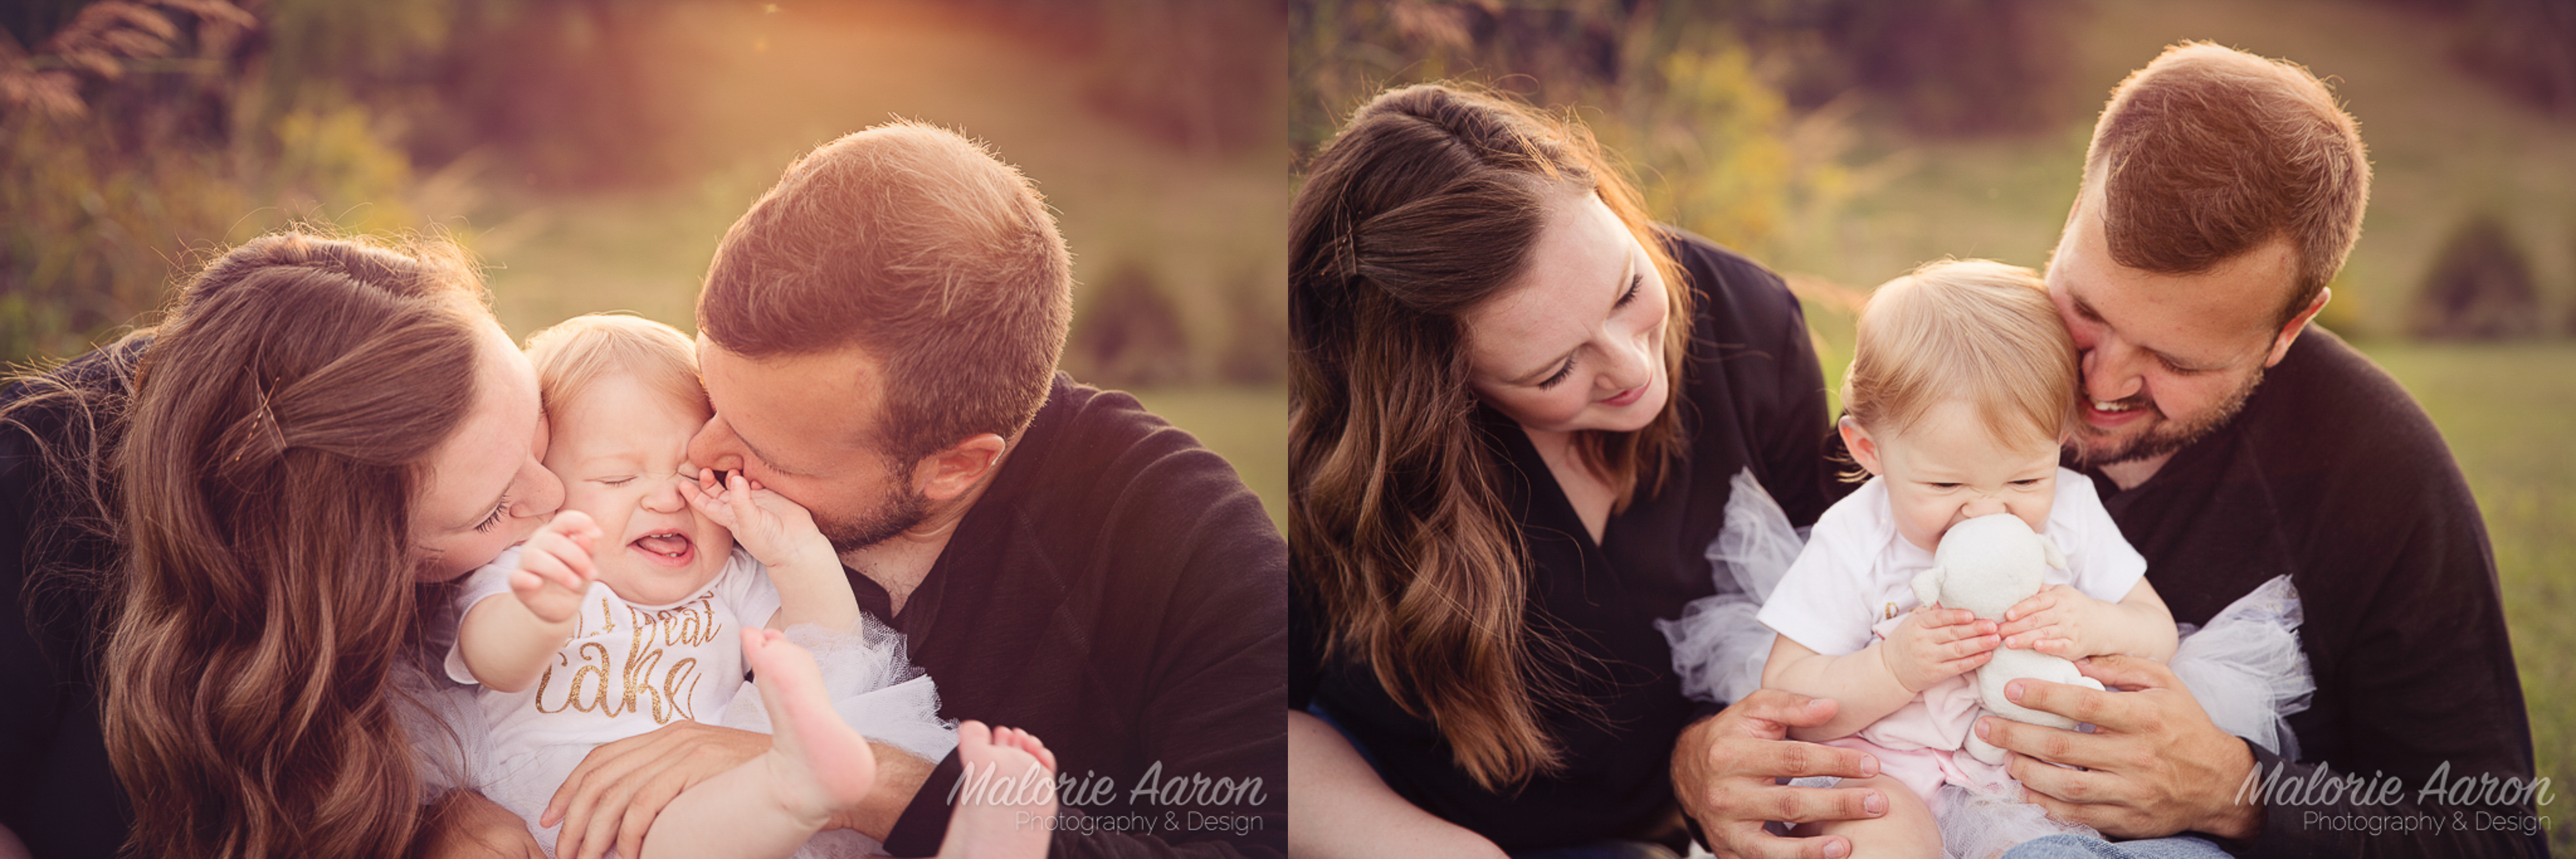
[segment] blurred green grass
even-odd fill
[[[2550,779],[2560,797],[2576,789],[2576,620],[2576,520],[2576,412],[2576,343],[2465,345],[2367,342],[2357,345],[2407,387],[2437,423],[2477,498],[2494,551],[2507,620],[2532,729],[2539,774]],[[2563,803],[2537,811],[2553,819],[2549,838],[2555,854],[2576,852],[2576,823],[2557,813],[2567,811]]]
[[[2338,332],[2361,336],[2403,333],[2413,302],[2445,239],[2474,211],[2499,214],[2532,264],[2548,329],[2576,308],[2576,123],[2540,114],[2465,73],[2446,56],[2451,21],[2437,10],[2346,0],[2279,0],[2257,4],[2217,0],[2170,0],[2156,3],[2087,3],[2067,36],[2074,48],[2073,83],[2049,113],[2067,118],[2057,129],[2024,136],[1929,139],[1904,132],[1884,105],[1865,106],[1854,118],[1853,160],[1860,184],[1826,223],[1787,234],[1772,266],[1854,288],[1869,289],[1923,262],[1948,256],[1989,258],[2034,268],[2043,266],[2073,199],[2092,123],[2113,86],[2173,42],[2198,38],[2300,63],[2328,81],[2359,124],[2376,173],[2362,236],[2338,280],[2323,320]]]
[[[671,7],[662,22],[675,43],[699,46],[688,72],[655,82],[670,111],[693,120],[676,130],[709,167],[695,175],[646,189],[591,192],[524,189],[507,177],[468,175],[457,180],[484,193],[463,211],[466,239],[494,266],[490,279],[503,323],[520,335],[582,312],[622,308],[690,329],[697,288],[724,230],[806,150],[850,132],[900,117],[940,124],[985,142],[1005,161],[1019,167],[1045,196],[1074,255],[1076,328],[1084,326],[1099,283],[1123,264],[1142,267],[1178,316],[1196,354],[1212,354],[1237,334],[1244,315],[1285,331],[1285,199],[1271,150],[1200,151],[1183,148],[1087,104],[1082,76],[1065,73],[1065,59],[988,28],[931,16],[895,17],[876,27],[709,5]]]
[[[699,151],[727,153],[722,163],[690,179],[643,189],[586,192],[530,189],[462,167],[450,183],[476,188],[460,231],[485,260],[496,309],[507,329],[519,337],[583,312],[627,310],[692,331],[696,295],[719,238],[792,161],[812,146],[898,115],[941,124],[987,142],[1001,158],[1021,168],[1044,194],[1075,257],[1075,327],[1095,317],[1095,288],[1121,264],[1144,266],[1178,313],[1200,354],[1216,354],[1215,342],[1236,337],[1246,295],[1260,305],[1252,315],[1284,331],[1286,197],[1269,150],[1230,154],[1183,150],[1086,105],[1079,76],[1063,74],[1061,60],[991,30],[928,18],[900,18],[883,27],[784,27],[771,16],[727,7],[680,7],[669,12],[689,37],[712,47],[662,93],[678,113],[701,119],[684,130]],[[1200,385],[1137,392],[1142,402],[1232,462],[1276,523],[1284,523],[1286,489],[1285,388]],[[1087,382],[1080,360],[1068,355],[1068,369]]]
[[[1285,387],[1200,387],[1131,391],[1147,409],[1196,436],[1203,445],[1226,458],[1246,484],[1260,497],[1266,511],[1284,536],[1287,495],[1287,393]]]

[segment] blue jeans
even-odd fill
[[[2073,835],[2059,834],[2026,842],[2005,853],[2003,859],[2224,859],[2229,855],[2215,843],[2198,837],[2179,836],[2112,843]]]
[[[1512,853],[1513,859],[1679,859],[1678,854],[1661,845],[1643,842],[1610,840],[1577,845],[1531,850]]]
[[[1609,840],[1576,845],[1530,850],[1510,854],[1516,859],[1679,859],[1678,855],[1662,845],[1644,842]],[[1310,703],[1306,711],[1342,734],[1345,740],[1382,779],[1386,776],[1378,762],[1365,746],[1342,725],[1320,701]]]

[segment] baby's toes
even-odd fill
[[[1024,730],[1014,729],[1014,745],[1043,763],[1050,770],[1054,769],[1053,755],[1036,736]]]
[[[979,721],[970,719],[960,722],[957,735],[960,748],[968,750],[982,750],[991,747],[994,743],[995,736],[992,728]]]
[[[760,627],[748,627],[743,630],[743,642],[745,661],[756,672],[762,671],[768,662],[774,658],[775,645],[783,641],[783,634],[778,631]]]

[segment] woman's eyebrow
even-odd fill
[[[1553,374],[1567,359],[1583,347],[1579,344],[1534,370],[1506,381],[1513,384],[1531,384]],[[1615,309],[1638,277],[1636,255],[1632,253],[1618,278],[1613,283],[1611,308]]]

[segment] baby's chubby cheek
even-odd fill
[[[2012,511],[2028,525],[2034,532],[2045,533],[2047,521],[2050,513],[2050,505],[2044,503],[2027,505],[2017,505]]]

